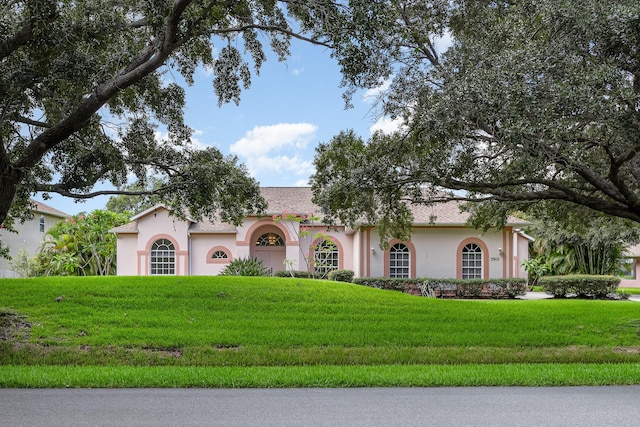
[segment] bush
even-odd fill
[[[354,275],[354,271],[348,270],[333,270],[329,272],[328,276],[328,280],[346,282],[350,283],[353,281]]]
[[[262,261],[254,257],[241,257],[233,260],[223,269],[220,275],[225,276],[270,276],[270,270],[263,265]]]
[[[527,286],[526,279],[519,278],[501,279],[471,280],[415,278],[403,279],[381,278],[355,278],[353,283],[385,290],[396,290],[417,295],[430,296],[442,298],[512,298],[525,294]]]
[[[312,276],[310,272],[302,270],[280,270],[275,273],[274,276],[286,278],[287,277],[304,278],[312,278]]]
[[[421,288],[425,294],[425,287],[428,292],[438,297],[473,298],[513,298],[525,294],[527,286],[527,279],[517,278],[509,278],[505,279],[476,279],[470,280],[448,279],[424,279]]]
[[[620,278],[613,276],[575,275],[569,275],[565,276],[549,276],[540,278],[539,283],[545,292],[557,298],[565,298],[569,295],[574,294],[579,298],[583,298],[606,299],[608,294],[615,293],[620,282]]]
[[[417,286],[424,281],[421,279],[406,279],[384,278],[375,278],[361,277],[359,278],[353,279],[353,283],[374,288],[386,290],[395,290],[403,292],[407,292],[411,285]]]

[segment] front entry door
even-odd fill
[[[284,240],[274,227],[272,230],[261,228],[261,232],[255,240],[255,245],[252,249],[252,255],[263,262],[263,265],[270,270],[272,275],[276,272],[281,270],[285,270],[284,262],[286,255],[286,248]]]
[[[276,271],[285,270],[284,259],[285,261],[286,251],[285,247],[256,247],[255,254],[256,257],[263,262],[263,265],[267,268],[271,269],[272,276]]]

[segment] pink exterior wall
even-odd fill
[[[516,234],[517,238],[518,252],[518,262],[517,264],[518,268],[516,277],[526,278],[528,275],[522,265],[523,261],[529,258],[529,240],[520,234]]]
[[[191,234],[191,251],[190,255],[191,267],[191,275],[218,275],[229,263],[235,256],[235,252],[236,238],[235,234]],[[229,255],[228,259],[212,259],[213,252],[219,250],[223,251]]]
[[[135,253],[132,252],[133,241],[129,238],[123,238],[123,234],[118,235],[118,275],[149,275],[149,252],[153,243],[159,239],[165,238],[171,241],[175,246],[176,260],[175,275],[189,275],[188,237],[187,233],[189,222],[170,216],[167,209],[161,207],[137,219],[138,229],[138,234],[126,234],[126,236],[136,236]],[[120,251],[122,245],[126,256],[121,256]]]
[[[302,270],[306,270],[307,268],[304,258],[311,256],[313,252],[312,248],[323,238],[319,236],[326,236],[331,238],[337,245],[340,250],[340,264],[339,269],[355,270],[353,256],[354,246],[353,241],[355,236],[346,234],[343,227],[337,227],[328,231],[326,227],[316,226],[309,229],[309,235],[301,239],[300,245],[300,249],[298,256]]]
[[[636,288],[640,288],[640,258],[638,257],[634,257],[635,261],[635,278],[633,279],[622,279],[619,285],[620,288],[631,287]]]
[[[461,245],[471,242],[478,243],[483,248],[484,274],[489,278],[513,277],[512,256],[514,252],[510,229],[501,231],[491,231],[481,234],[475,230],[463,227],[424,226],[415,228],[410,240],[415,250],[415,257],[411,259],[415,262],[415,277],[446,278],[456,278],[460,275],[459,258]],[[360,271],[355,273],[359,276],[383,277],[387,268],[386,253],[379,247],[379,236],[375,229],[367,228],[357,234],[357,238],[363,249],[360,255]],[[524,251],[519,244],[520,260],[528,258],[528,251]],[[519,271],[520,277],[527,277],[522,275],[524,271]]]
[[[171,217],[166,209],[160,207],[137,218],[138,233],[118,233],[118,275],[149,275],[149,251],[153,242],[160,238],[166,238],[174,243],[176,250],[176,275],[217,275],[232,259],[251,256],[255,251],[255,240],[264,232],[275,232],[285,239],[285,246],[280,253],[283,259],[292,260],[294,270],[307,270],[308,265],[305,257],[309,256],[309,249],[318,239],[317,234],[321,233],[329,236],[337,242],[340,249],[340,269],[354,270],[356,276],[382,277],[388,274],[388,252],[380,249],[378,232],[373,227],[363,227],[356,231],[345,232],[344,226],[328,230],[324,227],[317,226],[309,229],[309,235],[298,241],[300,230],[298,222],[274,223],[273,218],[247,218],[242,225],[236,228],[236,233],[189,233],[190,222]],[[423,226],[416,228],[408,245],[411,250],[411,275],[415,277],[456,278],[460,272],[460,248],[471,241],[483,247],[483,271],[486,278],[517,277],[527,277],[519,264],[528,257],[527,241],[508,227],[500,231],[492,231],[482,234],[475,230],[460,226]],[[222,250],[229,253],[228,260],[211,260],[211,254],[216,250]],[[281,261],[272,266],[274,271],[287,269]]]
[[[138,234],[118,234],[117,243],[117,275],[124,276],[139,275],[137,259],[138,247]]]

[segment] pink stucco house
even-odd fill
[[[411,241],[390,241],[387,250],[380,250],[378,233],[375,226],[363,225],[352,228],[341,226],[329,229],[323,224],[288,221],[274,221],[273,217],[284,212],[306,215],[319,212],[319,208],[311,202],[311,188],[293,187],[262,187],[262,193],[268,204],[268,213],[262,216],[248,216],[240,226],[194,218],[181,220],[171,215],[167,208],[160,205],[134,216],[131,222],[112,230],[117,236],[118,275],[217,275],[233,258],[250,256],[259,258],[273,272],[286,269],[303,270],[314,268],[312,260],[321,260],[315,268],[353,270],[356,277],[500,278],[527,277],[520,263],[528,257],[528,243],[532,239],[519,229],[528,223],[512,217],[502,230],[490,230],[484,233],[466,226],[467,214],[460,212],[458,204],[453,202],[428,206],[413,206],[415,223]],[[326,236],[336,244],[314,252],[314,248],[322,247]]]
[[[624,288],[629,287],[633,287],[640,288],[640,244],[639,244],[628,247],[626,253],[627,258],[626,273],[622,278],[619,287]]]

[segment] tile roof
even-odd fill
[[[320,208],[312,202],[312,192],[310,187],[262,187],[261,192],[268,205],[267,212],[268,215],[281,214],[285,211],[292,213],[306,214],[313,213],[320,213]]]
[[[299,213],[321,213],[320,207],[312,203],[312,192],[310,187],[261,187],[262,194],[268,204],[267,212],[269,215],[282,213],[284,211]],[[465,225],[469,217],[469,213],[460,211],[460,202],[453,201],[447,202],[435,203],[431,205],[417,204],[411,204],[410,207],[414,217],[414,223],[418,225],[432,224],[441,225]],[[525,225],[529,222],[513,217],[509,217],[507,221],[507,225]]]
[[[189,228],[189,233],[236,233],[236,227],[232,224],[223,222],[219,220],[213,222],[208,219],[209,218],[205,218],[200,221],[192,223]]]
[[[311,201],[312,197],[311,187],[262,187],[261,192],[268,205],[266,216],[281,214],[285,211],[292,213],[305,214],[313,213],[320,214],[320,208]],[[452,202],[436,203],[432,205],[412,204],[411,209],[414,216],[415,225],[439,225],[464,226],[469,217],[468,212],[460,212],[460,202],[450,201]],[[192,233],[235,233],[236,229],[235,225],[219,221],[213,221],[205,218],[199,221],[193,221],[188,230]],[[110,231],[118,233],[137,233],[137,222],[133,221]],[[516,226],[529,224],[525,221],[510,216],[506,224]],[[145,215],[139,214],[131,218],[136,220]]]
[[[414,224],[419,225],[431,224],[440,225],[465,225],[470,215],[468,212],[461,212],[460,207],[462,203],[455,201],[441,202],[430,205],[418,204],[411,204],[411,210],[414,216]],[[505,225],[516,226],[524,226],[531,223],[515,217],[509,216]]]
[[[138,223],[134,221],[122,225],[111,229],[108,231],[115,233],[137,233],[138,231]]]

